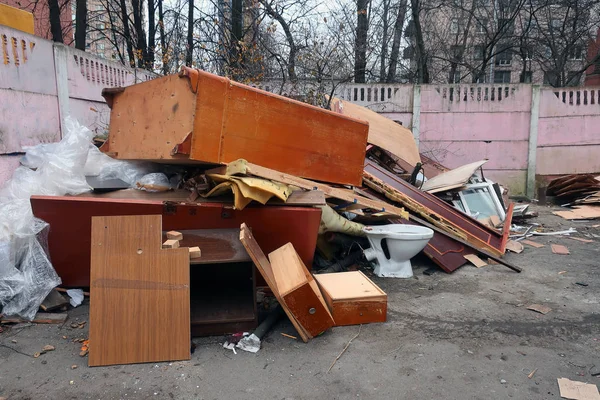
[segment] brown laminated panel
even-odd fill
[[[237,229],[244,222],[254,227],[254,236],[262,248],[267,252],[272,251],[289,242],[293,243],[305,265],[312,266],[321,213],[319,208],[279,206],[264,207],[251,205],[242,210],[234,210],[229,206],[217,203],[186,204],[168,203],[158,200],[119,199],[88,197],[32,196],[31,203],[34,215],[50,224],[49,245],[51,260],[64,285],[71,287],[87,287],[90,283],[90,246],[91,216],[140,215],[159,214],[163,216],[162,224],[164,230],[211,229]]]

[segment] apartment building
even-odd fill
[[[430,5],[422,8],[421,21],[430,80],[434,83],[517,83],[521,82],[562,86],[577,86],[583,82],[586,67],[588,42],[594,37],[599,24],[597,0],[564,0],[557,2],[550,0],[454,0],[433,4],[434,0],[423,0]],[[413,72],[416,68],[414,27],[410,21],[407,30],[408,47],[404,54]]]

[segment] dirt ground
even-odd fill
[[[583,243],[564,236],[538,237],[533,240],[546,245],[540,249],[526,246],[522,254],[507,254],[506,258],[524,269],[521,275],[497,264],[478,269],[468,265],[449,275],[440,271],[429,277],[422,272],[433,264],[421,259],[414,261],[415,278],[406,280],[373,278],[389,295],[388,323],[366,325],[328,374],[327,369],[346,344],[359,330],[358,326],[335,328],[306,344],[280,335],[295,333],[288,320],[281,320],[264,340],[262,349],[256,354],[239,351],[237,355],[222,347],[223,337],[195,338],[197,348],[190,361],[165,363],[89,368],[73,338],[87,338],[87,329],[71,329],[72,321],[88,321],[88,305],[69,311],[69,320],[64,326],[38,325],[5,328],[0,335],[0,396],[15,399],[341,399],[357,398],[378,399],[560,399],[557,377],[599,384],[600,378],[590,375],[600,371],[600,268],[600,228],[594,228],[600,221],[569,222],[552,215],[549,207],[536,207],[540,217],[532,220],[550,231],[575,227],[579,232],[571,236],[592,239],[594,243]],[[559,243],[568,246],[571,255],[556,255],[551,252],[550,243]],[[545,315],[526,309],[533,303],[551,307],[552,311]],[[48,343],[57,349],[35,359],[31,356]],[[166,325],[147,329],[170,329]]]

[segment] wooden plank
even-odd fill
[[[530,246],[537,248],[545,247],[545,245],[540,243],[535,242],[530,240],[522,240],[521,242]]]
[[[33,320],[29,321],[18,317],[4,316],[0,319],[0,323],[4,324],[9,323],[14,323],[31,322],[41,324],[62,324],[66,321],[68,317],[68,313],[44,313],[40,312],[36,314]]]
[[[58,309],[69,304],[69,300],[55,289],[53,289],[44,300],[40,306],[41,309],[46,312]]]
[[[581,205],[576,207],[571,210],[565,211],[556,211],[552,213],[568,220],[589,219],[593,219],[600,218],[600,206]]]
[[[482,160],[476,162],[470,163],[441,174],[429,179],[423,183],[421,189],[430,193],[434,193],[454,188],[460,187],[466,184],[474,173],[489,160]]]
[[[205,172],[207,173],[230,174],[227,169],[234,169],[238,173],[248,174],[299,187],[306,190],[320,190],[327,196],[342,200],[349,204],[356,204],[361,205],[365,208],[369,208],[379,212],[385,212],[391,215],[406,219],[408,218],[407,212],[402,208],[396,207],[384,201],[370,199],[356,194],[351,191],[332,187],[328,185],[315,182],[250,163],[248,163],[243,160],[239,160],[226,166],[219,167]]]
[[[160,215],[143,215],[137,216],[92,217],[90,327],[90,343],[89,366],[182,360],[190,359],[190,299],[189,256],[187,248],[161,249],[162,224]]]
[[[325,288],[330,297],[335,300],[359,300],[376,298],[385,299],[388,295],[377,286],[360,271],[350,271],[337,273],[319,274],[313,275],[320,287]]]
[[[245,248],[259,271],[270,288],[291,322],[304,342],[308,342],[312,337],[298,322],[286,305],[280,293],[275,280],[273,270],[271,264],[258,244],[252,234],[249,227],[243,222],[240,227],[240,231],[239,238]]]
[[[489,265],[478,257],[479,256],[472,254],[468,254],[470,255],[464,255],[463,257],[476,267],[479,268]]]
[[[303,326],[306,331],[314,337],[334,326],[334,321],[316,282],[297,254],[292,244],[289,243],[274,251],[269,254],[269,260],[272,267],[275,283],[286,305],[299,323]]]
[[[551,244],[551,248],[553,253],[555,254],[562,255],[569,255],[570,253],[567,247],[563,245],[555,244]]]
[[[394,121],[366,108],[347,101],[343,101],[337,98],[333,98],[331,102],[331,109],[344,115],[369,122],[368,142],[377,146],[391,153],[413,167],[421,161],[418,149],[412,133],[410,130]]]

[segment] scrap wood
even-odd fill
[[[273,270],[271,264],[262,250],[254,238],[249,227],[243,222],[240,227],[240,231],[239,238],[252,260],[276,298],[300,336],[304,342],[308,342],[312,337],[297,320],[287,306],[282,298],[275,280]]]
[[[378,212],[384,212],[404,219],[408,219],[408,213],[402,208],[396,207],[386,202],[375,200],[365,198],[343,189],[335,188],[325,184],[315,182],[277,171],[247,162],[246,160],[240,159],[223,166],[207,171],[207,174],[237,175],[242,174],[255,176],[297,187],[306,190],[320,190],[327,196],[342,200],[349,204],[358,204]]]
[[[450,233],[443,230],[411,214],[410,213],[409,217],[416,222],[448,237],[474,250],[481,255],[482,255],[495,262],[503,265],[509,268],[518,273],[522,272],[522,269],[512,264],[507,261],[492,254],[482,249],[476,247],[460,238],[455,236]]]
[[[524,249],[523,245],[520,243],[513,240],[509,240],[506,245],[506,249],[513,252],[518,254],[522,252]]]
[[[557,378],[558,383],[560,392],[560,396],[567,399],[576,400],[600,400],[600,394],[596,385],[577,381],[573,381],[566,378]]]
[[[580,205],[582,206],[575,206],[573,209],[564,211],[554,211],[553,214],[561,217],[568,220],[594,219],[600,218],[600,206]]]
[[[57,290],[53,289],[44,300],[40,306],[43,311],[50,311],[58,309],[69,304],[69,300],[62,295]]]
[[[535,369],[531,371],[528,375],[528,378],[531,379],[532,379],[538,369],[536,367]]]
[[[447,218],[433,211],[416,200],[401,192],[365,170],[363,177],[363,181],[367,186],[376,191],[383,194],[388,198],[403,205],[412,212],[418,215],[442,230],[469,243],[469,246],[478,249],[484,249],[488,252],[500,256],[503,251],[473,235],[461,227],[455,224]],[[508,215],[512,213],[512,204],[507,214]],[[508,230],[503,237],[508,238]],[[478,226],[484,226],[477,222]]]
[[[569,237],[570,239],[578,241],[585,243],[592,243],[595,241],[593,240],[588,239],[573,237]]]
[[[476,255],[472,254],[467,254],[469,255],[464,255],[463,257],[476,267],[479,268],[488,265],[487,263],[482,260]]]
[[[537,312],[545,315],[546,314],[552,310],[550,307],[538,304],[533,304],[527,307],[528,310],[536,311]]]
[[[362,323],[359,327],[359,330],[357,334],[349,340],[349,341],[343,349],[333,361],[328,370],[327,371],[328,374],[335,364],[341,357],[345,352],[354,339],[355,339],[360,335],[362,327]]]
[[[567,247],[562,245],[556,244],[552,244],[551,247],[552,251],[554,254],[563,255],[569,255],[570,253]]]
[[[523,243],[533,247],[537,248],[546,247],[544,246],[546,245],[542,244],[529,240],[522,240],[521,243]]]
[[[422,185],[421,189],[430,193],[434,193],[462,187],[466,184],[476,171],[489,160],[482,160],[467,164],[443,173],[429,179]]]
[[[9,323],[18,323],[29,322],[41,324],[63,324],[66,320],[69,314],[65,313],[48,313],[38,312],[33,320],[29,321],[16,316],[12,317],[8,316],[2,316],[0,323],[4,324]]]

